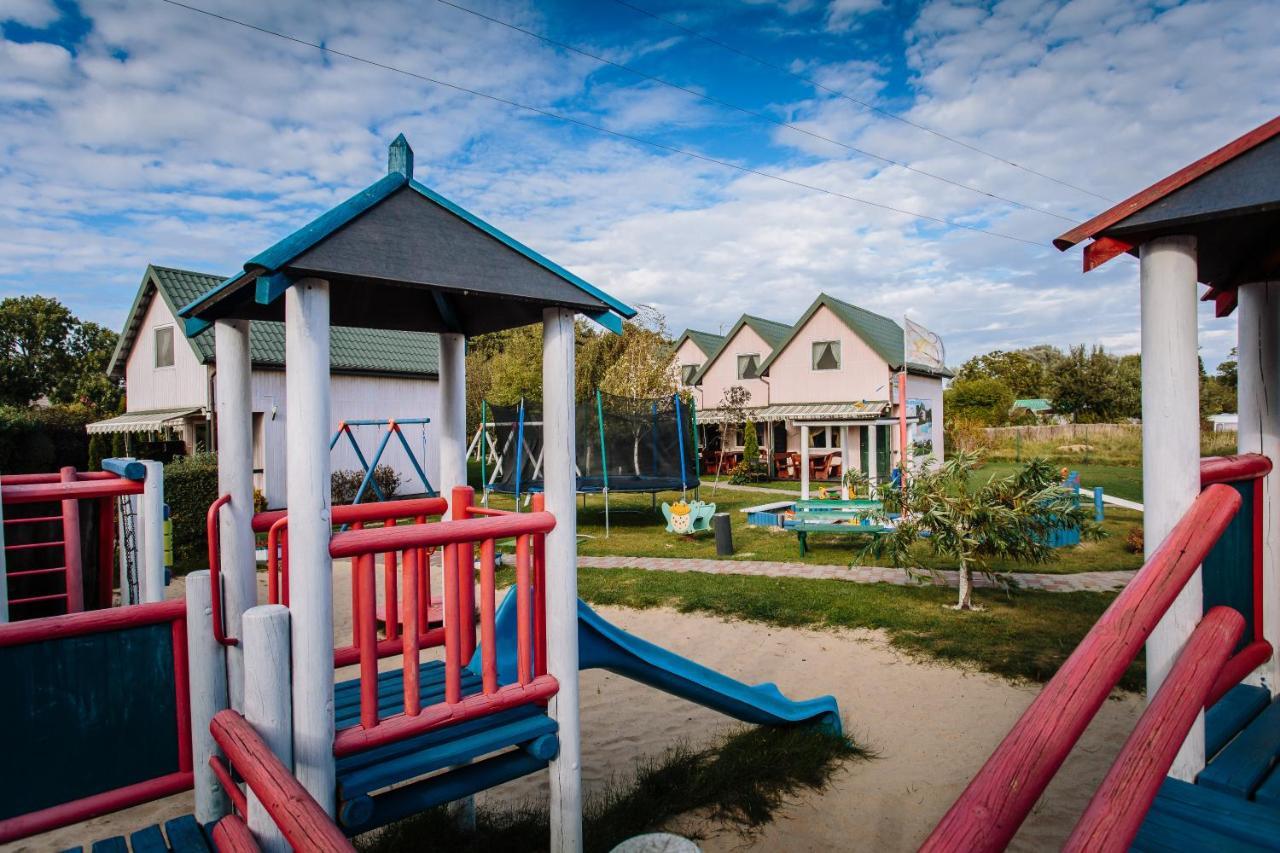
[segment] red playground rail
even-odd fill
[[[1007,846],[1088,725],[1163,616],[1209,554],[1243,504],[1241,494],[1229,482],[1258,481],[1272,469],[1269,461],[1260,455],[1207,460],[1201,475],[1207,487],[1032,703],[920,848],[926,851],[1000,851]],[[1260,637],[1232,656],[1244,628],[1244,617],[1234,609],[1216,606],[1204,616],[1076,827],[1066,850],[1127,850],[1201,708],[1213,702],[1270,655],[1272,646]],[[1254,602],[1261,600],[1260,573],[1254,571]],[[1254,502],[1254,522],[1261,522],[1261,500]]]

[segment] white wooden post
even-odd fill
[[[868,443],[867,464],[867,473],[870,484],[874,485],[878,483],[880,473],[878,463],[878,422],[871,422],[867,428]]]
[[[231,500],[221,508],[219,515],[220,560],[225,592],[223,607],[225,628],[228,636],[240,638],[242,613],[257,603],[255,538],[251,527],[253,511],[253,475],[251,365],[248,320],[218,320],[214,322],[216,367],[215,376],[215,397],[218,451],[218,489],[220,495],[231,495]],[[243,713],[243,646],[235,645],[226,648],[231,706]]]
[[[852,458],[849,446],[849,430],[848,425],[842,424],[839,428],[841,463],[841,500],[849,500],[851,496],[848,489],[846,476],[851,469]]]
[[[228,707],[228,690],[226,662],[222,647],[213,636],[210,574],[209,570],[199,570],[186,575],[186,603],[190,701],[193,749],[195,817],[202,826],[229,813],[230,805],[228,795],[209,766],[209,758],[220,753],[210,731],[210,722],[216,713]]]
[[[1258,453],[1266,456],[1280,469],[1280,281],[1245,284],[1238,289],[1238,448],[1240,453]],[[1280,527],[1276,510],[1280,507],[1280,471],[1274,471],[1263,480],[1263,636],[1274,643],[1280,635]],[[1275,696],[1280,690],[1280,664],[1274,654],[1270,660],[1253,673],[1248,682],[1267,686]]]
[[[291,285],[285,293],[287,396],[287,503],[289,514],[291,646],[295,651],[293,673],[294,749],[295,775],[310,794],[332,817],[335,808],[334,717],[332,563],[329,553],[331,524],[329,429],[330,423],[329,336],[329,283],[318,279],[303,279]]]
[[[9,612],[7,588],[7,568],[4,536],[2,495],[0,495],[0,624],[6,624],[9,620]],[[101,570],[110,570],[105,567]]]
[[[245,676],[244,695],[246,719],[287,769],[293,766],[292,721],[290,687],[290,616],[288,608],[278,604],[256,606],[244,612],[242,620]],[[251,790],[247,792],[248,806],[248,825],[260,847],[266,853],[290,853],[290,846],[255,794]]]
[[[544,484],[546,507],[556,518],[556,527],[546,536],[548,670],[559,681],[559,691],[549,704],[550,716],[558,722],[560,745],[558,756],[550,764],[551,852],[564,853],[582,850],[581,742],[579,720],[579,676],[577,590],[575,403],[575,328],[573,311],[550,307],[543,312]]]
[[[164,508],[163,463],[153,460],[142,460],[146,471],[141,504],[141,522],[136,533],[141,539],[141,593],[143,602],[158,602],[164,600]]]
[[[800,473],[801,487],[801,499],[807,501],[810,497],[810,464],[809,460],[810,428],[807,424],[801,424],[800,431],[801,469]]]
[[[1197,347],[1197,262],[1195,237],[1174,236],[1154,239],[1142,245],[1140,257],[1144,527],[1145,553],[1149,557],[1190,507],[1200,490],[1199,406]],[[1146,648],[1148,698],[1154,696],[1203,613],[1203,590],[1199,569],[1149,637]],[[1204,732],[1202,711],[1169,771],[1177,778],[1190,782],[1204,765]]]
[[[465,338],[462,334],[440,334],[439,384],[440,396],[438,423],[436,433],[440,451],[440,494],[448,500],[454,487],[467,485],[466,466]]]

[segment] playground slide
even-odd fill
[[[626,632],[608,622],[583,602],[578,600],[579,669],[602,668],[749,723],[768,725],[784,725],[817,721],[837,732],[842,730],[837,701],[829,695],[807,700],[790,700],[772,683],[747,685]],[[504,683],[516,680],[516,591],[512,589],[501,604],[496,619],[500,681]],[[478,672],[481,658],[478,651],[470,666]]]

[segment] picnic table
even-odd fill
[[[808,549],[807,536],[811,533],[834,533],[844,535],[878,535],[893,529],[888,525],[874,521],[875,516],[883,516],[883,502],[867,500],[849,500],[844,501],[800,501],[795,504],[794,517],[784,521],[784,529],[794,530],[797,535],[800,557],[806,556]]]

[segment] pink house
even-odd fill
[[[771,467],[778,475],[799,478],[807,495],[809,478],[838,479],[851,465],[875,480],[887,478],[900,461],[898,376],[905,371],[908,438],[914,456],[943,457],[941,428],[943,379],[952,375],[944,366],[909,360],[903,327],[893,320],[822,293],[794,324],[784,324],[744,314],[710,354],[704,349],[716,336],[687,330],[677,342],[676,359],[683,385],[691,390],[698,405],[698,423],[706,428],[706,443],[717,450],[741,451],[741,427],[723,407],[731,387],[743,388],[750,396],[745,409],[746,418],[756,424]],[[695,370],[691,369],[700,354],[706,357]]]

